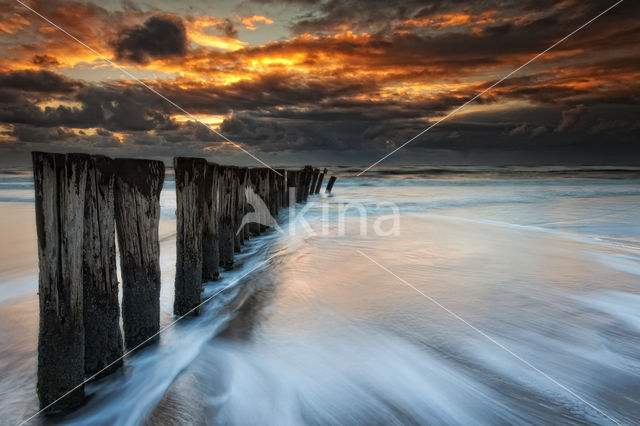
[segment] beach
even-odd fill
[[[172,324],[173,286],[175,271],[175,184],[169,172],[161,195],[160,254],[162,272],[161,327],[167,327],[157,344],[128,355],[123,370],[87,386],[87,405],[58,421],[64,424],[271,424],[275,425],[322,424],[631,424],[640,422],[640,221],[640,167],[408,167],[379,167],[357,178],[360,168],[331,167],[338,179],[332,195],[313,195],[307,205],[280,212],[280,227],[250,241],[220,281],[206,283],[203,298],[210,298],[199,316]],[[27,170],[11,170],[0,174],[0,224],[3,243],[0,249],[0,424],[18,424],[39,410],[35,392],[38,320],[37,259],[32,176]],[[29,424],[52,424],[53,420],[37,416]]]

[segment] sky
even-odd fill
[[[171,0],[84,1],[70,0],[20,0],[93,50],[89,49],[14,0],[0,0],[0,166],[28,165],[31,150],[99,153],[117,157],[170,158],[174,156],[202,156],[221,163],[260,165],[240,148],[271,164],[338,164],[367,166],[398,147],[616,2],[595,0],[386,1],[372,0],[241,0],[237,1]],[[640,1],[626,0],[387,159],[383,164],[561,164],[640,164]],[[183,112],[156,93],[179,105]]]

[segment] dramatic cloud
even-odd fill
[[[519,136],[523,135],[527,133],[529,129],[527,123],[522,123],[522,124],[512,129],[509,133],[509,135],[514,136]]]
[[[401,4],[379,0],[257,0],[201,9],[201,4],[187,0],[178,6],[139,7],[130,2],[120,3],[65,0],[32,0],[33,6],[84,42],[118,62],[153,88],[238,144],[257,152],[303,159],[310,155],[362,163],[376,159],[408,140],[609,6],[609,2],[502,0],[490,2],[439,0],[408,0]],[[393,157],[396,161],[505,162],[625,162],[640,157],[638,112],[640,103],[640,40],[639,3],[624,2],[418,139]],[[235,150],[212,131],[61,33],[11,3],[0,7],[0,50],[0,149],[27,151],[37,144],[114,150],[125,155],[154,152],[158,155],[227,155]]]
[[[68,93],[73,91],[82,86],[82,83],[70,80],[68,78],[52,72],[44,70],[34,71],[36,70],[23,70],[0,74],[0,89],[7,89],[19,91],[30,92],[59,93]]]
[[[562,112],[562,119],[558,126],[555,130],[558,132],[564,132],[573,129],[584,116],[586,111],[584,104],[580,104],[572,108]]]
[[[41,54],[43,55],[34,55],[33,62],[36,66],[37,65],[44,67],[51,67],[60,65],[60,64],[56,58],[52,56],[45,54]]]
[[[255,15],[249,16],[241,18],[241,21],[245,28],[252,31],[257,29],[257,23],[262,22],[266,24],[273,24],[274,22],[273,20],[264,16]]]
[[[117,59],[123,59],[142,64],[152,59],[164,58],[184,55],[187,51],[187,40],[185,27],[179,18],[171,16],[153,16],[140,26],[125,30],[120,34],[115,44],[115,51]],[[225,32],[233,32],[232,26],[224,27]]]

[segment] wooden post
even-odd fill
[[[297,171],[296,188],[296,203],[300,203],[304,202],[304,195],[303,195],[306,184],[305,180],[306,178],[306,174],[304,169]]]
[[[113,160],[103,156],[92,156],[87,175],[84,216],[83,294],[85,342],[85,374],[89,376],[99,373],[98,378],[111,373],[122,365],[123,346],[120,325],[120,312],[116,263],[114,192],[114,175]]]
[[[275,169],[281,174],[277,176],[278,188],[278,204],[279,208],[286,207],[286,169]]]
[[[298,202],[298,196],[299,198],[298,190],[299,184],[298,184],[300,172],[295,170],[290,170],[292,171],[287,171],[287,203],[289,203],[292,198],[296,202]],[[291,194],[293,191],[293,197]]]
[[[304,167],[304,178],[303,197],[302,202],[306,202],[308,197],[313,173],[313,167],[308,165]]]
[[[280,204],[280,176],[272,170],[269,171],[270,183],[270,203],[271,213],[275,220],[278,215]]]
[[[247,210],[247,202],[245,194],[245,189],[247,185],[248,175],[248,168],[244,167],[237,167],[235,170],[236,174],[237,184],[236,186],[237,190],[236,201],[237,199],[237,206],[234,213],[234,222],[237,228],[241,222],[242,219]],[[235,229],[234,234],[235,239],[234,246],[235,252],[240,252],[241,247],[244,242],[244,229],[241,230]]]
[[[285,184],[283,198],[283,207],[288,208],[289,206],[289,198],[290,188],[291,186],[295,186],[296,185],[292,183],[294,172],[292,171],[287,170],[285,176]]]
[[[245,170],[245,179],[244,177],[245,185],[245,190],[248,188],[252,188],[251,169],[247,168]],[[248,240],[251,235],[251,231],[249,226],[245,225],[242,230],[243,238],[244,240]],[[242,197],[244,201],[244,214],[249,213],[249,204],[243,189]]]
[[[286,190],[287,206],[288,209],[295,208],[297,200],[297,193],[295,192],[297,187],[297,175],[298,175],[297,171],[287,171],[287,186]],[[289,210],[289,214],[291,215],[291,210]]]
[[[323,172],[319,175],[317,183],[315,189],[314,193],[317,194],[318,194],[320,190],[322,185],[323,179],[327,172],[327,168],[324,168]]]
[[[237,192],[235,188],[236,181],[234,177],[235,174],[231,166],[220,166],[220,183],[219,190],[220,212],[219,238],[220,266],[226,269],[233,268],[234,258],[234,251],[235,235],[233,209]]]
[[[335,176],[331,176],[328,183],[326,188],[325,193],[331,193],[331,191],[336,180],[336,178]]]
[[[219,177],[217,164],[208,163],[206,170],[204,182],[204,201],[203,224],[202,251],[203,260],[202,269],[202,280],[205,282],[219,279],[219,265],[220,261],[218,228],[219,224],[218,191]]]
[[[249,170],[251,181],[251,185],[253,190],[258,196],[262,196],[262,176],[261,178],[262,169],[258,168],[254,168]],[[254,235],[259,235],[262,231],[262,226],[258,223],[252,222],[248,224],[250,232]]]
[[[131,159],[114,159],[116,172],[115,193],[116,226],[121,265],[123,293],[122,306],[123,325],[126,347],[131,349],[156,339],[159,328],[160,305],[159,301],[161,280],[160,274],[158,228],[160,215],[159,197],[163,184],[165,171],[164,164],[158,161]]]
[[[308,194],[307,190],[310,184],[310,176],[308,168],[308,166],[305,166],[302,173],[303,173],[302,191],[302,201],[305,202],[307,198]]]
[[[309,189],[309,195],[313,195],[314,193],[317,182],[319,175],[319,168],[318,170],[317,168],[313,170],[313,173],[311,183]]]
[[[39,269],[39,320],[37,390],[41,408],[50,413],[67,411],[81,405],[84,399],[84,336],[82,271],[84,222],[84,210],[87,171],[90,157],[82,154],[57,154],[34,152],[32,156],[34,180]],[[47,407],[68,392],[71,392],[51,407]]]
[[[250,169],[245,167],[246,168],[242,168],[242,187],[240,193],[240,197],[242,208],[242,212],[238,215],[238,219],[236,221],[238,228],[245,214],[249,212],[249,205],[246,196],[245,192],[247,188],[250,188],[251,184],[250,173]],[[242,243],[250,238],[250,231],[248,226],[244,226],[240,231],[240,236]]]
[[[259,180],[260,192],[259,194],[265,205],[269,208],[270,193],[269,180],[269,176],[270,170],[264,166],[263,168],[259,168],[260,171],[259,176]],[[267,215],[271,213],[269,210],[261,212],[261,221],[260,228],[261,232],[267,231],[267,226],[263,223],[268,223],[268,219]]]
[[[205,180],[207,165],[206,160],[199,158],[176,157],[174,161],[177,204],[176,215],[177,219],[176,252],[177,257],[176,266],[174,304],[174,314],[179,316],[200,314],[198,306],[201,302],[202,284],[202,242],[205,206]]]

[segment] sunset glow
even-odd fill
[[[296,148],[290,155],[303,156],[310,149],[348,149],[384,152],[388,140],[404,140],[421,131],[433,119],[446,114],[583,23],[601,8],[567,0],[546,8],[526,3],[519,6],[507,3],[483,7],[470,3],[452,3],[433,12],[412,4],[400,11],[390,8],[386,21],[364,5],[346,22],[340,10],[318,4],[312,18],[301,18],[296,7],[284,14],[258,2],[251,8],[240,6],[203,10],[197,7],[150,10],[132,4],[30,0],[30,6],[195,115],[229,133],[228,137],[267,153]],[[141,85],[17,3],[8,2],[1,9],[2,89],[21,100],[2,107],[3,149],[23,151],[47,142],[48,129],[68,129],[69,138],[57,139],[55,144],[84,148],[105,143],[75,136],[80,129],[101,128],[104,136],[123,142],[134,152],[138,141],[155,142],[163,153],[208,149],[211,142],[190,125],[184,114],[144,89]],[[625,146],[639,125],[633,106],[640,90],[637,47],[640,37],[638,19],[631,19],[635,5],[627,3],[557,47],[495,89],[415,145],[424,155],[431,149],[447,148],[453,153],[476,149],[478,134],[491,135],[494,144],[513,145],[512,129],[522,127],[547,129],[545,138],[571,145],[586,138],[613,138]],[[538,136],[530,134],[518,145],[527,151],[540,150]],[[582,104],[580,117],[569,126],[563,125],[564,114]],[[36,88],[25,86],[32,79],[41,82]],[[331,139],[322,130],[329,126],[334,130]],[[460,135],[452,143],[450,133]]]

